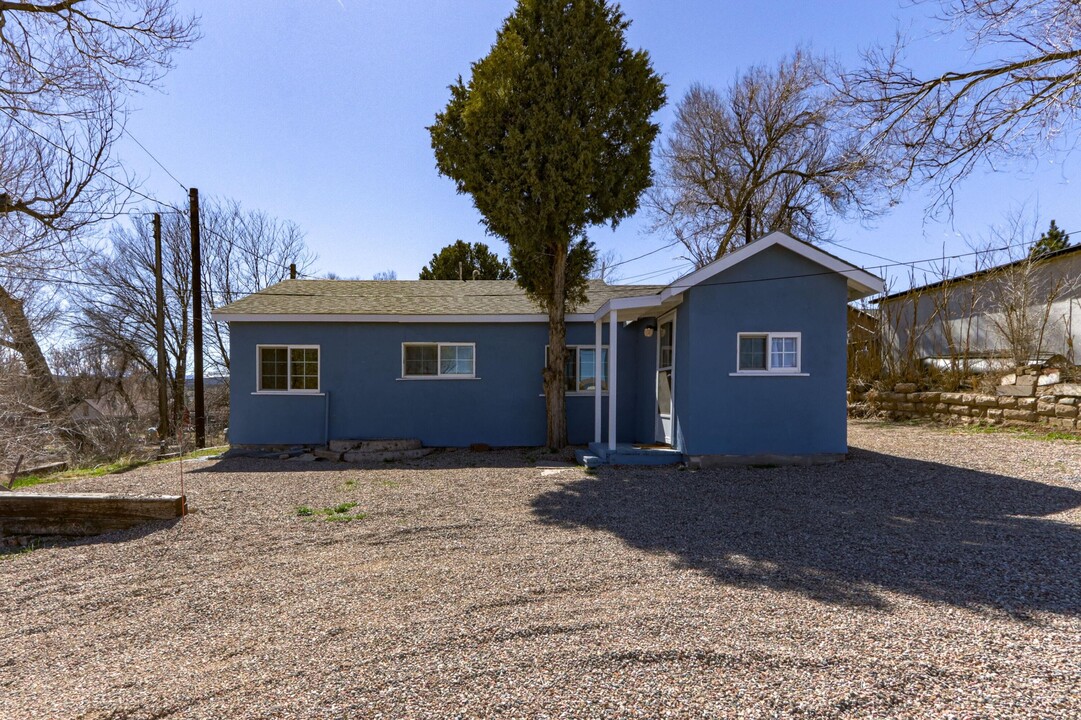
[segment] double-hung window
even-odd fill
[[[402,343],[402,378],[475,378],[475,343]]]
[[[773,373],[801,374],[801,333],[766,333],[738,333],[738,346],[737,369],[739,374]]]
[[[594,393],[596,389],[597,367],[595,345],[586,346],[567,346],[567,352],[565,364],[565,392],[570,393]],[[600,378],[602,392],[608,392],[608,347],[601,347]],[[549,348],[545,347],[545,358]]]
[[[319,346],[261,345],[258,349],[258,370],[257,391],[262,392],[319,392]]]

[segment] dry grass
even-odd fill
[[[1068,717],[1081,715],[1081,444],[856,421],[851,427],[852,460],[832,467],[702,471],[537,468],[524,453],[442,453],[414,462],[369,469],[263,460],[186,462],[189,504],[198,511],[179,523],[33,550],[0,562],[0,596],[6,615],[0,634],[0,717],[12,718],[431,717]],[[68,482],[64,489],[172,492],[178,488],[178,464],[143,467],[122,475]],[[298,514],[299,507],[332,509],[351,502],[351,523]]]

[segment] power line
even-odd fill
[[[82,163],[96,172],[110,180],[115,184],[126,189],[133,194],[160,205],[167,207],[171,206],[136,189],[111,175],[103,169],[74,153],[71,149],[56,142],[21,120],[5,108],[0,107],[1,111],[11,120],[53,147],[66,153],[69,157]]]
[[[846,250],[871,257],[891,263],[901,263],[899,261],[880,255],[860,250],[837,242],[832,240],[824,239],[823,241],[827,243]]]
[[[698,285],[717,285],[742,284],[827,275],[835,273],[867,272],[871,269],[886,269],[892,267],[912,267],[924,263],[958,259],[993,252],[1001,252],[1028,246],[1028,242],[1016,243],[946,256],[940,256],[911,261],[894,261],[872,268],[853,268],[852,270],[828,271],[732,281],[703,282]],[[105,283],[39,275],[24,275],[13,273],[11,278],[64,285],[121,289],[127,289],[128,286]],[[408,296],[412,298],[430,299],[463,297],[459,294],[439,293],[427,293]],[[631,277],[642,278],[678,271],[689,263],[683,263],[676,266]],[[466,297],[518,297],[520,292],[482,293],[471,293]],[[311,296],[311,293],[273,293],[277,296],[291,296],[304,297]],[[229,239],[210,227],[203,227],[224,241],[232,243]],[[240,245],[232,244],[232,247],[239,248],[261,259],[267,259]],[[270,265],[288,270],[288,266],[267,261]],[[671,282],[669,286],[679,287],[681,278]],[[324,279],[306,273],[304,277],[317,280]],[[373,280],[360,282],[386,282]]]
[[[660,252],[681,242],[677,239],[665,245],[635,257],[617,262],[606,266],[606,269],[609,269],[633,262]]]
[[[832,270],[759,278],[750,278],[742,280],[723,280],[699,282],[696,286],[715,286],[736,285],[824,276],[839,273],[843,275],[854,272],[867,272],[865,268],[853,268],[849,270],[836,271]],[[71,285],[96,288],[123,289],[130,289],[128,286],[63,278],[39,276],[19,276],[18,279],[49,283],[59,285]],[[1026,242],[946,256],[906,262],[897,261],[880,267],[884,268],[906,266],[945,259],[956,259],[989,252],[999,252],[1026,246]],[[410,295],[409,298],[425,299],[458,298],[463,297],[456,294],[424,294],[422,295]],[[505,293],[472,293],[466,297],[519,297],[519,292]],[[272,293],[276,296],[310,297],[312,293]],[[680,287],[681,278],[667,285],[671,287]],[[683,266],[661,270],[657,274],[674,271]],[[364,282],[384,282],[382,281],[360,281]]]
[[[179,179],[168,170],[156,156],[152,153],[124,126],[122,133],[127,135],[140,148],[171,178],[187,193],[190,189],[184,185]]]
[[[709,286],[732,285],[760,282],[765,282],[827,275],[836,273],[845,274],[856,272],[868,272],[862,268],[853,268],[849,270],[842,270],[838,271],[830,270],[818,272],[797,274],[764,278],[751,278],[743,280],[733,280],[712,282],[708,281],[696,284],[698,286]],[[990,248],[961,253],[950,256],[943,256],[909,262],[898,262],[879,267],[885,268],[893,266],[907,266],[921,263],[960,258],[994,252],[1000,252],[1027,246],[1028,241],[1015,244],[1008,244],[1000,247]],[[679,288],[679,279],[670,285]]]
[[[1030,241],[1021,241],[997,247],[987,248],[949,255],[940,255],[935,257],[909,261],[896,260],[879,255],[855,249],[830,240],[824,242],[861,254],[883,260],[884,264],[861,268],[857,268],[863,271],[878,270],[885,270],[892,267],[908,267],[914,270],[925,269],[917,267],[926,263],[941,262],[947,260],[953,260],[990,253],[1003,252],[1020,248],[1025,248],[1030,245]],[[661,270],[627,278],[632,279],[661,275],[668,272],[675,272],[687,266],[685,262],[680,264]],[[823,273],[813,273],[808,275],[785,276],[771,279],[787,279],[797,277],[813,276]],[[1071,231],[1062,231],[1068,236]],[[678,278],[673,284],[679,283]]]
[[[692,262],[687,261],[671,267],[622,278],[625,281],[650,279],[674,272],[681,272],[694,266]]]
[[[144,193],[119,180],[104,170],[25,123],[8,110],[0,108],[9,119],[55,148],[60,150],[131,193],[176,213],[186,214],[186,211]],[[957,259],[990,252],[998,252],[1024,246],[1029,243],[1010,244],[999,248],[992,248],[914,261],[897,261],[887,257],[849,247],[831,240],[824,241],[849,251],[886,261],[887,264],[873,267],[883,270],[888,268],[905,266],[915,270],[917,266],[925,263]],[[237,248],[270,265],[286,271],[290,270],[290,265],[271,261],[250,249],[236,243],[208,225],[205,229],[227,243],[233,248]],[[189,190],[125,127],[122,132],[127,135],[184,190]],[[611,264],[607,268],[612,268],[642,259],[679,244],[678,239],[640,255]],[[689,263],[682,263],[676,266],[629,277],[628,280],[653,278],[667,273],[682,271]],[[108,287],[107,285],[55,278],[43,278],[25,277],[24,279],[53,283]],[[810,274],[704,284],[731,284],[760,281],[798,278],[824,274],[819,272]],[[237,215],[247,234],[252,232],[243,217]],[[314,274],[297,273],[301,278],[318,279]],[[149,214],[144,211],[116,214]],[[670,285],[679,283],[678,279]]]

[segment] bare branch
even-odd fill
[[[950,32],[965,32],[972,55],[984,56],[993,51],[997,60],[972,69],[947,71],[936,77],[920,78],[903,63],[907,43],[901,38],[890,48],[875,47],[866,52],[862,69],[845,74],[838,88],[847,105],[855,111],[862,130],[875,137],[868,149],[897,171],[891,178],[895,189],[913,181],[930,184],[936,195],[932,210],[952,211],[953,186],[977,168],[1003,159],[1018,160],[1039,151],[1065,152],[1072,149],[1081,101],[1081,5],[1074,0],[937,0],[943,9],[939,19]]]
[[[684,245],[692,261],[701,266],[744,243],[744,217],[750,212],[753,237],[775,229],[790,231],[812,241],[828,235],[830,216],[872,217],[881,210],[877,188],[882,173],[873,158],[863,153],[858,136],[849,131],[840,108],[823,79],[826,69],[823,63],[799,51],[774,69],[753,67],[722,94],[701,86],[694,86],[677,106],[677,120],[660,152],[658,180],[646,199],[656,228],[667,232]]]

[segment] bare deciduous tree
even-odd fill
[[[897,381],[913,381],[919,378],[922,371],[921,339],[931,330],[935,317],[935,309],[926,302],[921,291],[910,293],[904,302],[881,303],[879,307],[878,328],[881,346],[883,350],[880,379],[885,381],[888,386]],[[914,270],[910,270],[907,284],[914,287],[918,285]],[[891,289],[887,288],[886,298],[890,296]]]
[[[1081,104],[1081,5],[1075,0],[934,0],[942,12],[938,16],[947,34],[964,33],[971,58],[994,58],[969,69],[949,70],[931,77],[921,77],[905,63],[906,44],[903,38],[890,47],[877,47],[865,52],[863,68],[845,75],[842,87],[846,99],[858,112],[863,129],[875,135],[874,151],[895,165],[897,185],[916,180],[930,183],[936,194],[933,209],[952,209],[954,184],[979,166],[1040,151],[1072,148],[1076,134],[1067,131],[1076,125]]]
[[[64,401],[39,344],[32,318],[27,312],[29,294],[35,287],[55,281],[72,266],[81,230],[115,214],[128,198],[128,181],[109,154],[122,126],[125,96],[156,83],[169,68],[171,53],[195,40],[194,20],[180,18],[173,10],[173,0],[60,0],[48,3],[28,2],[0,2],[0,259],[4,264],[0,283],[0,341],[20,354],[27,378],[44,412],[55,420],[64,421]]]
[[[980,245],[976,268],[986,273],[980,279],[977,304],[1000,339],[1015,365],[1023,365],[1048,355],[1048,333],[1059,321],[1055,314],[1057,306],[1075,296],[1081,286],[1081,274],[1031,251],[1039,237],[1039,222],[1035,215],[1029,220],[1019,211],[1008,215],[1004,223],[992,228]]]
[[[10,387],[20,388],[21,392],[8,398],[6,402],[18,406],[18,412],[30,412],[48,416],[51,410],[64,405],[60,389],[52,378],[45,355],[36,339],[37,334],[45,334],[53,327],[61,309],[55,287],[24,277],[13,277],[4,268],[0,273],[0,346],[16,353],[20,361],[18,365],[21,382]],[[42,382],[43,377],[49,382]]]
[[[87,274],[97,286],[84,288],[79,293],[82,315],[73,322],[79,336],[127,359],[152,376],[156,371],[154,244],[149,216],[136,216],[130,227],[114,226],[109,250],[88,263]],[[208,199],[202,204],[203,316],[209,320],[211,310],[287,278],[291,262],[303,273],[314,263],[315,256],[306,248],[302,231],[292,222],[279,220],[262,211],[245,211],[236,201]],[[187,215],[172,213],[162,215],[162,223],[167,367],[170,379],[171,417],[174,425],[182,414],[191,338],[191,258],[190,231]],[[212,374],[229,375],[229,330],[223,323],[206,323],[206,362]]]
[[[211,310],[261,290],[289,277],[290,264],[296,264],[298,273],[305,274],[315,263],[317,256],[306,247],[304,232],[293,222],[276,218],[262,210],[244,210],[237,201],[210,199],[202,207],[203,277],[204,318],[209,318]],[[221,323],[210,323],[207,330],[210,341],[207,351],[207,360],[212,372],[226,377],[229,373],[229,352],[228,325]]]
[[[975,254],[975,271],[957,277],[946,261],[924,274],[922,286],[911,273],[908,291],[886,296],[880,304],[880,326],[885,353],[883,380],[915,380],[930,373],[941,388],[953,389],[969,381],[974,373],[994,371],[1061,354],[1070,356],[1073,343],[1072,305],[1081,291],[1081,273],[1078,256],[1032,253],[1039,234],[1038,213],[1028,213],[1022,208],[1008,213],[1004,221],[969,243]]]
[[[744,244],[744,214],[751,213],[753,238],[772,230],[786,230],[811,241],[828,235],[830,215],[855,214],[866,218],[877,213],[879,169],[872,157],[861,151],[860,138],[849,129],[839,104],[824,78],[825,64],[800,51],[773,68],[753,67],[741,76],[722,94],[704,86],[693,86],[677,107],[677,119],[659,153],[659,170],[656,183],[647,196],[656,229],[665,231],[681,242],[698,267]]]
[[[86,275],[95,285],[83,287],[75,294],[83,313],[71,321],[76,334],[86,343],[95,345],[129,361],[149,374],[156,375],[155,302],[155,253],[151,222],[149,216],[134,216],[130,227],[114,226],[110,236],[109,248],[87,264]],[[187,217],[176,213],[162,215],[163,283],[165,298],[165,337],[167,373],[170,379],[171,423],[174,427],[182,414],[185,403],[185,383],[191,334],[191,246]]]
[[[122,195],[115,185],[98,182],[99,172],[108,170],[107,150],[112,141],[113,124],[109,116],[87,121],[71,130],[59,119],[47,119],[36,123],[41,129],[21,125],[0,115],[0,181],[6,194],[0,196],[0,343],[18,352],[23,360],[29,387],[41,410],[56,419],[63,414],[64,404],[38,340],[40,329],[30,308],[51,283],[65,280],[80,251],[79,232],[91,221],[114,213]]]
[[[25,367],[21,357],[15,352],[0,346],[0,485],[8,482],[7,472],[22,458],[22,467],[33,467],[48,458],[48,450],[54,438],[51,428],[42,414],[26,406],[27,395],[25,391]]]

